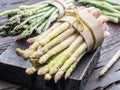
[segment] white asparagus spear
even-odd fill
[[[112,66],[118,59],[120,56],[120,50],[118,51],[117,52],[107,64],[102,70],[101,70],[99,75],[101,76],[105,75],[105,74]]]

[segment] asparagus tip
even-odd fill
[[[49,58],[45,55],[46,56],[42,56],[39,60],[39,63],[42,64],[44,64],[47,60]]]
[[[61,70],[57,72],[54,78],[55,83],[57,83],[58,80],[60,80],[64,73],[64,71],[62,72]]]
[[[44,53],[40,52],[38,53],[37,51],[33,53],[30,57],[31,58],[38,58]]]
[[[35,59],[30,57],[30,61],[33,62],[34,61],[38,61],[38,59]]]
[[[19,48],[18,49],[17,47],[16,52],[18,56],[23,56],[23,50]]]
[[[68,77],[72,74],[70,73],[66,73],[64,77],[66,81],[67,78],[68,80]]]
[[[39,75],[43,75],[42,71],[41,70],[40,68],[37,73]]]
[[[56,84],[58,81],[61,77],[57,76],[59,77],[55,77],[54,80]]]
[[[25,61],[27,59],[28,59],[30,55],[31,55],[33,51],[28,49],[24,50],[17,48],[16,51],[17,55],[23,57]]]
[[[29,75],[31,75],[35,73],[36,69],[33,67],[31,68],[27,68],[25,72]]]
[[[100,77],[102,77],[105,73],[101,71],[99,74]]]
[[[52,77],[49,73],[45,75],[44,79],[46,80],[50,80]]]

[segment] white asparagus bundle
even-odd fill
[[[75,68],[78,63],[83,56],[84,54],[88,52],[88,46],[86,42],[85,38],[88,39],[84,36],[81,35],[83,35],[85,31],[83,31],[83,33],[80,32],[83,30],[77,30],[77,25],[78,23],[79,27],[82,27],[81,23],[76,22],[75,25],[74,25],[66,21],[58,21],[55,27],[53,26],[48,30],[41,35],[38,36],[27,41],[34,43],[31,45],[35,47],[40,47],[34,49],[34,51],[32,47],[32,51],[31,55],[29,54],[30,59],[31,63],[35,63],[32,68],[28,68],[25,73],[32,74],[37,71],[38,71],[38,75],[44,75],[45,80],[49,80],[54,77],[56,83],[65,73],[65,79],[66,79],[70,76],[72,72]],[[80,17],[76,17],[77,14],[74,9],[68,14],[65,15],[72,15],[76,14],[74,18],[70,19],[70,20],[74,20],[75,17],[76,18],[75,20],[82,22],[83,22],[81,19],[77,19]],[[106,19],[104,18],[100,18],[100,14],[97,15],[99,16],[94,16],[94,19],[97,18],[96,21],[103,22],[105,22],[101,24],[105,24],[106,23]],[[97,9],[94,9],[94,13],[93,11],[92,13],[93,9],[84,9],[87,11],[89,10],[90,15],[96,13]],[[84,21],[84,30],[85,29],[87,30],[90,29],[92,30],[94,28],[90,28],[88,24],[87,26]],[[17,53],[20,54],[21,54],[20,49],[17,49]],[[95,46],[95,48],[97,48],[96,45],[98,44],[94,44]],[[96,36],[93,37],[96,38]],[[103,37],[101,36],[100,36],[98,37]],[[31,47],[30,45],[29,49]],[[62,18],[61,20],[63,20]],[[96,40],[95,42],[97,42]],[[89,23],[89,20],[88,21]],[[88,29],[87,28],[88,26]],[[38,44],[35,44],[36,43]],[[94,50],[94,47],[93,48]],[[36,64],[37,63],[39,64]]]

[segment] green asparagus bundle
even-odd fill
[[[108,17],[110,22],[117,23],[119,23],[120,21],[120,4],[115,2],[112,0],[77,0],[80,4],[84,4],[88,7],[92,7],[90,6],[96,7],[100,9],[101,9],[103,15]]]
[[[1,36],[18,35],[20,34],[20,39],[24,38],[30,35],[35,31],[39,34],[40,34],[45,31],[49,28],[50,25],[51,27],[52,22],[56,21],[57,19],[62,17],[64,14],[64,12],[65,8],[70,7],[74,7],[74,6],[71,0],[55,0],[57,1],[53,0],[49,0],[51,1],[45,1],[39,2],[35,4],[31,5],[23,5],[18,7],[20,8],[6,11],[0,13],[0,17],[7,15],[13,15],[9,20],[8,22],[3,25],[0,26],[0,34]]]
[[[38,75],[43,75],[46,80],[49,80],[54,77],[55,82],[57,82],[65,73],[65,79],[66,79],[70,76],[72,72],[75,68],[80,60],[84,55],[86,53],[96,48],[100,45],[102,44],[104,38],[103,37],[103,33],[100,33],[104,30],[101,30],[101,26],[95,17],[94,17],[86,11],[78,12],[78,9],[67,9],[66,12],[65,16],[63,17],[58,21],[50,28],[46,31],[34,38],[34,42],[33,43],[28,49],[24,50],[22,50],[18,48],[16,50],[17,54],[25,59],[28,58],[30,61],[33,67],[26,69],[26,73],[28,74],[32,74],[37,71]],[[89,26],[90,23],[91,25],[91,21],[93,23],[94,21],[94,24]],[[90,30],[92,30],[92,34],[91,32]],[[92,40],[94,41],[92,44]],[[90,19],[87,18],[91,17],[90,18]],[[97,28],[97,32],[96,30]],[[94,46],[93,44],[94,42]]]

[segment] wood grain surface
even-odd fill
[[[24,5],[22,4],[27,5],[32,4],[37,2],[41,0],[0,0],[0,12],[4,11],[5,10],[13,9],[19,6],[20,5]],[[0,37],[0,54],[4,52],[10,45],[14,43],[14,41],[16,41],[17,36],[13,36],[15,37]],[[31,90],[26,88],[25,87],[13,84],[3,81],[0,80],[0,90]],[[0,25],[1,25],[6,22],[8,21],[7,16],[3,16],[5,17],[0,17]]]
[[[100,78],[98,76],[99,72],[107,63],[112,57],[115,53],[116,51],[120,49],[120,24],[109,24],[110,27],[109,30],[111,34],[110,37],[106,39],[102,47],[102,50],[100,59],[97,66],[94,71],[90,77],[86,86],[85,90],[120,90],[120,60],[117,61],[117,62],[109,71],[104,77]],[[0,0],[0,12],[5,10],[17,7],[22,4],[29,4],[34,3],[40,1],[38,0]],[[16,40],[16,37],[6,37],[4,38],[0,37],[0,53],[1,53]],[[26,90],[26,88],[16,85],[11,84],[6,82],[0,81],[0,90]],[[0,18],[0,24],[2,24],[7,21],[6,17],[2,17],[4,18]],[[120,2],[120,0],[116,0],[116,1]]]
[[[109,30],[111,35],[106,39],[102,47],[102,49],[100,59],[97,65],[97,66],[91,76],[86,86],[86,90],[97,90],[101,89],[99,90],[104,90],[104,88],[106,88],[112,85],[113,84],[114,84],[114,88],[117,87],[115,88],[119,88],[118,90],[120,90],[120,88],[120,87],[118,87],[116,83],[119,81],[120,81],[120,58],[117,62],[117,63],[114,64],[112,68],[108,71],[106,75],[101,78],[97,77],[100,75],[98,75],[100,71],[107,63],[120,48],[120,24],[109,24]]]

